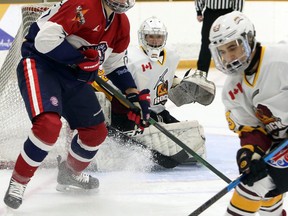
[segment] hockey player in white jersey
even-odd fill
[[[139,46],[129,46],[128,51],[127,67],[134,79],[138,89],[149,89],[150,91],[151,111],[150,116],[171,132],[201,156],[205,157],[205,139],[202,126],[196,121],[190,121],[180,122],[170,114],[165,105],[168,99],[169,91],[182,81],[174,75],[179,61],[179,57],[175,51],[165,47],[168,33],[165,25],[157,17],[150,17],[142,23],[138,31]],[[155,162],[166,168],[172,168],[186,161],[190,156],[180,147],[164,134],[153,126],[148,127],[143,130],[135,130],[135,123],[128,120],[127,115],[129,111],[117,98],[112,97],[111,103],[112,105],[111,126],[132,136],[149,148],[153,151]],[[93,86],[97,89],[97,84]]]
[[[233,12],[220,17],[213,23],[210,33],[210,49],[217,68],[221,71],[229,75],[224,85],[222,95],[223,102],[226,110],[226,116],[230,129],[239,135],[241,147],[238,151],[236,157],[240,173],[246,173],[246,177],[243,180],[236,188],[225,215],[253,216],[258,213],[262,216],[287,216],[286,212],[283,208],[283,200],[284,194],[288,189],[288,151],[287,147],[266,164],[261,158],[270,150],[283,140],[288,138],[287,134],[288,124],[288,108],[287,104],[288,92],[288,46],[281,44],[270,46],[264,46],[255,40],[255,31],[254,26],[250,20],[241,12]]]

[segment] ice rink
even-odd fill
[[[26,190],[22,206],[17,210],[9,210],[2,201],[9,182],[11,174],[11,170],[0,170],[0,216],[8,216],[90,216],[187,216],[202,204],[226,186],[228,185],[215,174],[202,165],[183,165],[170,170],[165,170],[148,172],[141,168],[146,161],[126,161],[127,155],[123,154],[120,159],[124,161],[122,166],[124,171],[104,171],[91,173],[100,179],[100,189],[98,193],[86,194],[65,194],[55,191],[57,171],[56,169],[44,169],[38,170]],[[225,119],[224,110],[221,101],[221,92],[225,76],[213,69],[209,74],[208,78],[216,83],[217,88],[216,97],[213,103],[209,106],[205,107],[195,104],[185,105],[179,108],[171,103],[167,103],[168,110],[176,117],[181,120],[198,120],[204,127],[206,139],[207,153],[207,161],[233,181],[238,175],[237,167],[235,161],[235,155],[238,148],[238,139],[232,132],[228,131]],[[207,216],[222,216],[233,192],[229,192],[204,212],[200,215]],[[179,71],[178,74],[182,78],[184,71]],[[287,210],[287,201],[285,204]]]

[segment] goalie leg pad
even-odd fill
[[[176,160],[181,163],[187,160],[187,154],[188,153],[184,154],[182,147],[181,147],[163,133],[153,126],[150,126],[144,130],[143,134],[137,135],[136,134],[135,138],[150,148],[157,151],[162,154],[170,157]],[[203,127],[196,121],[187,121],[183,122],[180,122],[168,124],[160,123],[159,124],[163,125],[166,129],[179,139],[190,148],[198,154],[205,157],[205,139]],[[180,158],[179,155],[183,155]],[[193,157],[190,154],[189,157]]]

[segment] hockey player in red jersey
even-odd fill
[[[97,75],[99,67],[104,67],[107,76],[123,93],[130,97],[133,95],[135,101],[140,103],[143,120],[149,118],[149,109],[150,103],[148,90],[138,91],[131,75],[124,64],[126,49],[130,40],[130,28],[128,19],[124,12],[131,8],[135,4],[135,0],[65,0],[56,4],[42,14],[38,20],[32,24],[22,46],[22,59],[18,65],[17,72],[19,86],[27,111],[32,123],[32,128],[17,159],[4,201],[7,206],[16,209],[21,205],[26,186],[55,143],[59,135],[61,127],[61,116],[65,118],[72,129],[76,129],[78,133],[73,137],[68,153],[67,160],[59,162],[59,171],[57,179],[58,183],[57,190],[71,189],[71,187],[86,190],[97,189],[99,185],[98,178],[81,173],[89,164],[96,154],[100,144],[105,140],[107,133],[104,117],[99,103],[95,98],[94,91],[90,84]],[[133,117],[137,119],[138,112]]]
[[[255,31],[253,23],[241,12],[233,12],[218,18],[213,24],[210,31],[210,49],[217,68],[221,71],[229,75],[227,78],[223,87],[222,98],[226,111],[226,116],[230,129],[239,135],[241,147],[238,151],[236,156],[239,172],[246,174],[241,183],[236,187],[232,198],[226,212],[225,216],[254,216],[258,213],[262,216],[286,216],[286,212],[283,208],[283,199],[285,194],[288,190],[288,149],[286,148],[270,160],[267,164],[263,161],[262,157],[280,142],[288,138],[287,134],[288,124],[288,111],[287,107],[288,87],[288,46],[281,44],[264,46],[255,40]]]

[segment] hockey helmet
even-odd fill
[[[255,32],[254,26],[250,20],[242,13],[237,11],[235,11],[222,16],[221,16],[215,20],[210,30],[210,36],[209,34],[210,43],[209,47],[217,69],[227,74],[232,74],[236,72],[243,72],[249,65],[251,61],[251,54],[255,49],[256,45]]]
[[[116,13],[124,13],[134,6],[135,4],[135,0],[104,0],[104,1],[111,10]]]
[[[161,52],[164,48],[166,44],[168,34],[166,26],[159,19],[154,16],[145,20],[141,25],[138,31],[138,38],[139,44],[143,49],[152,61],[157,61],[159,58]]]

